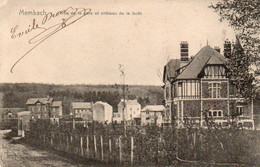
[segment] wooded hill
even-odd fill
[[[64,114],[68,114],[70,109],[70,105],[72,101],[80,101],[91,102],[102,101],[107,102],[112,105],[115,112],[117,111],[117,105],[123,97],[122,85],[61,85],[49,84],[27,83],[0,83],[0,91],[2,94],[2,106],[7,108],[12,107],[25,107],[25,104],[28,98],[33,97],[45,97],[48,95],[56,100],[63,101]],[[143,106],[150,104],[162,104],[163,98],[163,88],[160,86],[128,85],[130,86],[126,86],[126,97],[129,99],[138,99],[138,102]]]

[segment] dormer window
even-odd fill
[[[208,66],[204,69],[205,78],[226,78],[226,72],[224,66],[212,65]]]

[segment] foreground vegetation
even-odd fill
[[[235,126],[225,129],[214,125],[207,128],[196,128],[189,126],[179,129],[169,126],[165,127],[161,127],[150,125],[144,127],[138,126],[128,126],[125,133],[122,125],[104,125],[97,123],[92,123],[87,125],[77,124],[74,129],[72,123],[50,124],[48,121],[38,120],[39,122],[31,123],[31,130],[26,133],[26,140],[31,144],[47,146],[54,149],[84,158],[112,163],[121,164],[150,165],[176,165],[177,162],[186,163],[191,163],[194,165],[203,164],[230,165],[244,165],[249,166],[260,165],[260,132],[240,129]]]

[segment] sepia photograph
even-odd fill
[[[0,167],[68,167],[163,166],[172,167],[193,166],[197,167],[238,166],[250,167],[260,166],[260,0],[103,0],[22,0],[0,0]]]

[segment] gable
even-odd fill
[[[208,45],[204,47],[196,54],[196,55],[193,60],[189,63],[183,71],[177,78],[178,79],[197,79],[198,77],[198,76],[205,67],[207,65],[213,64],[216,65],[224,65],[226,61],[226,59],[219,53]]]

